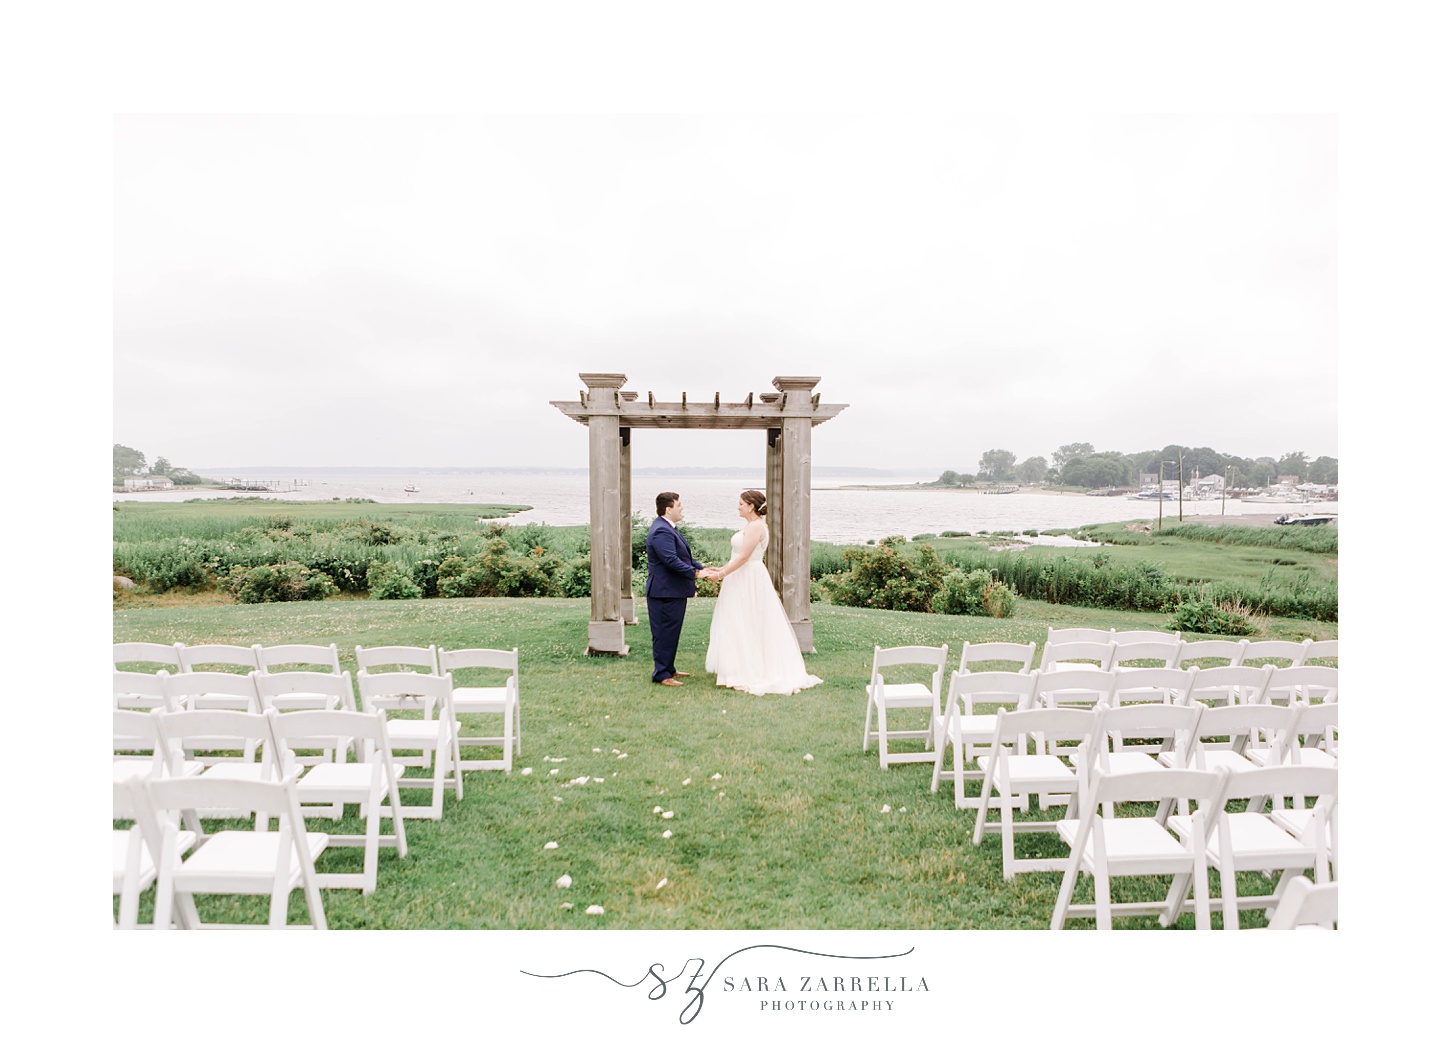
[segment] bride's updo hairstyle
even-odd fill
[[[740,498],[752,507],[758,517],[764,517],[767,513],[766,496],[758,490],[744,490]]]

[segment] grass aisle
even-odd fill
[[[997,837],[974,849],[970,843],[972,813],[954,809],[950,781],[930,795],[931,764],[900,765],[885,773],[860,749],[865,683],[873,645],[949,643],[952,664],[964,640],[1044,641],[1047,626],[1162,627],[1160,615],[1068,608],[1024,600],[1013,620],[955,617],[813,606],[819,654],[807,657],[808,668],[826,683],[800,695],[757,698],[716,688],[703,666],[713,600],[699,600],[688,611],[677,666],[695,675],[680,689],[652,685],[648,624],[627,628],[628,659],[589,658],[583,652],[589,601],[556,599],[463,599],[402,602],[363,601],[132,609],[115,613],[114,639],[194,643],[337,643],[345,669],[355,672],[353,646],[405,644],[520,648],[523,751],[512,772],[469,773],[462,803],[447,795],[443,821],[409,820],[409,858],[381,853],[378,890],[368,898],[343,889],[323,893],[329,924],[336,928],[926,929],[1047,927],[1060,876],[1044,872],[1003,882]],[[213,898],[199,902],[204,918],[264,918],[262,900]],[[1335,637],[1335,625],[1276,619],[1272,636]],[[361,851],[326,852],[320,867],[340,872],[361,864]],[[1054,845],[1045,838],[1019,841],[1020,854]],[[1128,886],[1123,896],[1155,897],[1162,888]],[[362,829],[352,817],[321,828]],[[292,923],[303,922],[301,899],[294,895]],[[1241,893],[1264,893],[1246,876]],[[554,884],[565,873],[574,881],[567,891]],[[410,804],[426,796],[417,790],[403,794]],[[1155,926],[1146,918],[1122,926]]]

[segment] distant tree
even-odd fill
[[[1034,456],[1023,461],[1018,467],[1018,476],[1022,481],[1032,484],[1042,482],[1048,473],[1047,460],[1041,456]]]
[[[1275,461],[1271,458],[1262,457],[1253,461],[1247,469],[1248,482],[1249,486],[1262,487],[1274,485],[1278,474]]]
[[[1295,475],[1305,482],[1310,465],[1307,455],[1302,451],[1296,451],[1287,454],[1277,462],[1277,473],[1284,475]]]
[[[993,449],[983,453],[979,461],[980,472],[990,479],[996,481],[1000,481],[1011,477],[1016,459],[1015,453],[1004,449]]]
[[[1306,480],[1312,483],[1331,485],[1338,484],[1338,459],[1326,456],[1322,456],[1310,463]]]
[[[961,477],[956,471],[950,470],[946,470],[940,476],[936,484],[947,486],[957,486],[961,484]]]
[[[1095,450],[1092,444],[1084,442],[1064,444],[1052,453],[1053,465],[1061,470],[1066,463],[1071,459],[1089,456],[1094,454]]]
[[[1064,484],[1100,488],[1127,485],[1130,477],[1131,460],[1120,453],[1105,453],[1069,459],[1060,470]]]
[[[150,469],[151,475],[168,476],[173,469],[168,459],[159,455],[153,463]]]
[[[1184,452],[1184,464],[1186,479],[1191,478],[1196,472],[1202,477],[1216,474],[1225,475],[1226,457],[1211,448],[1205,447],[1197,447]]]
[[[169,476],[176,485],[198,485],[203,484],[204,480],[201,476],[196,474],[185,468],[178,468],[171,471]]]
[[[118,480],[123,477],[144,473],[146,469],[146,462],[145,455],[138,450],[117,443],[113,445],[113,474]]]

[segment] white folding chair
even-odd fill
[[[156,720],[159,736],[166,748],[165,756],[169,762],[195,761],[206,766],[192,777],[200,778],[274,781],[282,778],[284,773],[278,761],[270,730],[263,715],[224,710],[197,710],[158,714]],[[245,812],[231,806],[214,806],[198,812],[199,818],[212,819],[240,818]],[[197,750],[226,751],[241,751],[239,755],[206,757],[195,754]],[[255,759],[260,749],[261,759]]]
[[[1338,923],[1338,882],[1314,883],[1306,876],[1297,876],[1291,880],[1268,922],[1267,930],[1334,929]]]
[[[1205,826],[1207,864],[1219,871],[1222,899],[1217,903],[1222,909],[1225,929],[1238,929],[1241,908],[1273,908],[1282,898],[1292,878],[1313,870],[1317,882],[1329,881],[1331,859],[1329,837],[1332,831],[1338,788],[1338,772],[1332,768],[1282,765],[1249,772],[1222,772],[1225,783],[1217,809]],[[1229,812],[1229,801],[1260,798],[1267,794],[1281,799],[1290,794],[1317,798],[1307,831],[1298,837],[1272,821],[1271,815],[1255,811]],[[1236,872],[1282,873],[1273,895],[1239,898],[1236,877]],[[1169,818],[1168,827],[1183,838],[1189,834],[1190,826],[1181,815]]]
[[[459,767],[462,771],[498,769],[511,773],[514,754],[522,752],[521,739],[518,651],[517,647],[511,650],[476,649],[441,650],[438,657],[441,669],[453,679],[452,706],[454,716],[460,723],[458,747],[502,746],[502,758],[495,760],[460,760]],[[465,735],[462,730],[462,715],[501,715],[503,734],[495,736]],[[459,684],[463,677],[479,680],[473,671],[487,671],[483,679],[503,681],[493,685]],[[461,677],[459,671],[469,672]]]
[[[397,785],[405,769],[394,763],[388,745],[386,715],[380,710],[371,715],[352,711],[296,711],[285,714],[270,710],[265,714],[284,764],[288,763],[293,745],[317,749],[325,739],[347,738],[355,743],[360,759],[350,763],[323,763],[310,767],[297,781],[296,791],[303,817],[333,817],[334,808],[356,803],[365,825],[364,835],[329,834],[329,847],[364,847],[363,873],[318,873],[318,885],[323,888],[360,888],[364,895],[376,891],[379,850],[382,845],[396,850],[400,859],[407,856],[407,840]],[[387,817],[392,821],[392,835],[381,836],[381,819]]]
[[[324,671],[334,674],[342,674],[336,643],[327,645],[294,644],[271,646],[254,645],[260,670],[264,673],[278,672],[280,667],[313,666],[322,667]]]
[[[1297,712],[1290,727],[1283,732],[1277,746],[1253,748],[1246,751],[1249,758],[1256,764],[1262,766],[1295,765],[1301,764],[1333,768],[1338,767],[1338,704],[1333,702],[1313,704],[1293,704]]]
[[[933,748],[936,737],[936,723],[942,715],[941,682],[946,669],[947,644],[939,647],[919,646],[875,647],[870,677],[866,687],[866,708],[863,739],[863,752],[867,752],[874,733],[878,745],[879,765],[884,771],[893,763],[930,762],[936,758]],[[927,709],[929,714],[926,728],[889,730],[887,720],[888,711],[894,709]],[[919,681],[886,683],[882,670],[901,666],[931,667],[933,671],[927,683]],[[890,739],[924,738],[924,753],[888,753]],[[876,729],[871,728],[875,713]]]
[[[1295,667],[1303,665],[1310,639],[1299,642],[1276,640],[1248,641],[1245,645],[1239,665],[1273,665],[1278,668]]]
[[[190,646],[178,643],[177,648],[183,672],[207,671],[212,672],[236,672],[249,673],[260,668],[257,655],[257,645],[206,644]],[[220,671],[210,669],[218,666],[232,668]]]
[[[1072,664],[1072,668],[1045,671],[1040,669],[1035,692],[1036,703],[1041,707],[1050,709],[1066,707],[1089,709],[1099,705],[1106,706],[1111,705],[1116,676],[1110,671]],[[1039,742],[1039,752],[1055,756],[1061,753],[1053,736],[1041,736]],[[1059,795],[1045,795],[1040,802],[1045,806],[1056,806],[1067,802]],[[1104,646],[1107,655],[1111,655],[1111,646]]]
[[[1113,640],[1111,629],[1087,628],[1066,628],[1056,629],[1049,626],[1044,648],[1052,644],[1070,642],[1084,642],[1106,644]]]
[[[1175,668],[1127,668],[1122,666],[1113,668],[1114,681],[1110,704],[1116,706],[1144,703],[1175,703],[1187,706],[1198,669],[1193,667],[1186,670]]]
[[[1125,644],[1162,641],[1181,642],[1181,632],[1172,632],[1149,630],[1120,631],[1116,629],[1110,629],[1110,640],[1118,644]]]
[[[401,810],[406,817],[442,819],[444,785],[447,778],[452,777],[456,800],[463,797],[457,738],[460,729],[452,710],[452,680],[449,675],[435,676],[405,672],[361,674],[358,679],[364,714],[381,711],[418,711],[422,717],[387,717],[387,736],[394,763],[431,771],[431,778],[401,778],[398,783],[399,788],[431,788],[431,802],[428,806],[404,805]],[[399,755],[399,750],[420,751],[411,755]]]
[[[228,710],[246,713],[260,713],[262,708],[252,672],[246,675],[211,671],[194,671],[163,677],[163,684],[174,707],[186,710]]]
[[[163,927],[171,922],[173,906],[182,925],[189,929],[252,926],[201,922],[193,900],[195,894],[258,894],[270,896],[267,927],[286,928],[289,897],[294,889],[302,888],[311,929],[327,929],[326,918],[314,867],[316,858],[327,845],[327,834],[306,832],[293,780],[275,781],[197,777],[192,779],[131,780],[139,813],[148,815],[162,838],[158,866],[155,924]],[[172,814],[220,804],[239,807],[264,826],[277,818],[279,829],[227,830],[211,835],[183,860]]]
[[[1206,705],[1226,705],[1262,702],[1263,692],[1276,671],[1273,665],[1261,667],[1231,666],[1202,668],[1197,671],[1193,687],[1190,692],[1188,698]]]
[[[282,713],[303,710],[357,710],[351,675],[345,671],[339,674],[310,671],[295,671],[264,673],[260,671],[253,676],[262,710],[275,709]],[[331,760],[337,763],[345,763],[350,743],[347,739],[334,737],[315,754],[294,754],[298,764],[316,764]]]
[[[359,675],[366,673],[390,672],[394,670],[405,670],[434,675],[441,674],[437,646],[378,646],[372,647],[354,646]]]
[[[1086,789],[1098,775],[1150,772],[1167,769],[1157,757],[1165,751],[1184,756],[1203,708],[1198,704],[1187,706],[1170,703],[1138,703],[1129,705],[1099,707],[1096,719],[1096,729],[1088,742],[1068,755]],[[1155,740],[1154,744],[1130,745],[1126,740]]]
[[[1034,671],[1029,673],[989,672],[970,673],[964,669],[951,674],[945,720],[940,738],[937,742],[931,792],[936,793],[944,771],[943,762],[946,748],[950,745],[953,751],[953,768],[948,772],[954,780],[954,797],[956,808],[967,808],[972,806],[965,792],[965,783],[969,778],[982,779],[984,773],[967,767],[992,740],[997,728],[997,709],[1023,710],[1032,708],[1038,674]],[[1015,752],[1026,753],[1026,742],[1021,740]]]
[[[1275,670],[1271,678],[1267,683],[1261,696],[1261,701],[1280,703],[1338,702],[1338,668],[1322,666],[1299,666]]]
[[[1003,642],[965,642],[961,654],[958,671],[968,671],[975,666],[997,672],[1002,670],[1010,664],[1017,667],[1017,672],[1027,674],[1031,668],[1037,648],[1036,642],[1021,643]]]
[[[113,670],[113,708],[127,710],[178,709],[176,705],[168,703],[163,680],[170,675],[164,670],[159,670],[154,673],[144,673]]]
[[[1114,642],[1065,642],[1051,642],[1045,645],[1039,669],[1043,672],[1090,669],[1107,670],[1113,658]]]
[[[120,898],[114,926],[121,929],[136,929],[139,918],[139,898],[156,880],[158,846],[148,843],[132,792],[131,777],[113,781],[112,820],[130,820],[134,824],[127,829],[113,829],[113,896]],[[174,844],[183,854],[195,843],[196,835],[189,831],[179,831]],[[119,711],[126,716],[142,718],[148,716]]]
[[[1020,858],[1016,856],[1014,832],[1051,832],[1056,830],[1056,821],[1015,821],[1013,810],[1023,804],[1022,798],[1038,796],[1040,809],[1046,809],[1045,801],[1055,796],[1071,810],[1079,795],[1080,781],[1076,771],[1059,756],[1043,752],[1045,742],[1090,741],[1095,728],[1095,712],[1074,708],[1033,708],[1019,711],[998,710],[995,730],[986,754],[979,754],[977,761],[985,769],[971,842],[980,846],[987,831],[1001,834],[1004,879],[1011,881],[1018,872],[1063,870],[1067,864],[1067,858]],[[1037,736],[1037,753],[1020,753],[1030,736]],[[988,822],[988,810],[995,806],[1000,812],[999,822]]]
[[[1237,641],[1221,639],[1186,641],[1179,659],[1179,665],[1184,668],[1194,665],[1204,669],[1223,666],[1239,666],[1245,649],[1249,643],[1247,639],[1241,639]]]
[[[1161,637],[1157,639],[1128,642],[1117,640],[1113,641],[1113,654],[1107,666],[1126,670],[1155,668],[1177,669],[1179,659],[1184,647],[1184,643],[1176,638]]]
[[[1211,928],[1206,846],[1207,823],[1220,803],[1227,773],[1158,768],[1147,772],[1096,775],[1079,817],[1057,823],[1057,832],[1072,846],[1050,926],[1061,930],[1067,917],[1093,915],[1098,930],[1110,930],[1114,916],[1158,914],[1165,927],[1175,921],[1186,890],[1192,881],[1196,929]],[[1175,878],[1165,902],[1112,902],[1109,883],[1112,877],[1171,875]],[[1152,816],[1117,814],[1116,805],[1148,802],[1199,805],[1190,815],[1181,816],[1187,834],[1178,838]],[[1090,906],[1071,904],[1080,872],[1094,877],[1094,903]]]
[[[113,781],[123,783],[133,777],[159,777],[163,775],[184,775],[201,773],[205,765],[194,762],[184,762],[168,756],[168,748],[160,736],[157,720],[162,711],[159,707],[147,713],[124,710],[113,710]]]
[[[179,652],[180,643],[168,644],[146,642],[113,642],[113,665],[118,666],[127,663],[137,663],[152,667],[168,668],[168,672],[179,672],[182,668]]]
[[[1261,765],[1249,759],[1246,751],[1258,747],[1274,750],[1293,726],[1298,711],[1296,707],[1254,704],[1228,704],[1219,706],[1204,706],[1197,723],[1184,748],[1160,752],[1157,759],[1167,767],[1209,770],[1220,768],[1230,771],[1253,770]]]
[[[1309,666],[1333,666],[1338,667],[1338,639],[1330,639],[1317,641],[1312,640],[1308,643],[1302,665]],[[1333,663],[1323,662],[1332,659],[1336,661]]]

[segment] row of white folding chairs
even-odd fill
[[[1250,665],[1269,660],[1286,660],[1289,666],[1299,667],[1323,659],[1338,659],[1338,639],[1316,641],[1308,638],[1301,641],[1267,640],[1262,641],[1214,639],[1184,641],[1180,632],[1102,630],[1094,628],[1067,628],[1055,629],[1050,627],[1044,646],[1044,661],[1040,666],[1065,659],[1097,659],[1104,654],[1102,649],[1081,655],[1064,656],[1057,646],[1068,644],[1079,646],[1117,644],[1121,649],[1114,658],[1118,663],[1142,659],[1164,659],[1157,651],[1178,653],[1166,666],[1185,665],[1204,659],[1225,659],[1230,666]],[[1111,659],[1101,665],[1116,665]]]
[[[113,818],[134,821],[130,829],[113,832],[113,893],[120,898],[116,926],[123,929],[138,927],[140,895],[154,884],[156,889],[152,927],[159,929],[255,926],[203,922],[192,896],[199,894],[256,894],[270,896],[267,927],[286,928],[288,904],[293,891],[302,888],[310,928],[327,929],[321,889],[328,877],[316,871],[315,861],[331,840],[328,834],[307,831],[299,798],[299,782],[293,778],[265,779],[136,776],[113,784]],[[239,817],[255,817],[255,828],[223,830],[206,836],[181,824],[202,808],[223,804],[237,809]],[[396,821],[399,856],[405,852],[401,822]]]
[[[122,896],[122,919],[134,914],[136,892],[123,890],[123,873],[160,866],[154,844],[146,844],[144,864],[135,867],[138,843],[148,824],[128,800],[130,783],[165,779],[292,783],[302,817],[341,818],[343,804],[357,804],[366,829],[363,834],[316,834],[318,847],[363,847],[363,872],[318,874],[320,887],[359,888],[366,895],[376,889],[379,848],[387,845],[406,857],[405,817],[431,817],[429,808],[402,804],[399,793],[404,767],[393,758],[385,712],[363,713],[346,710],[296,711],[284,715],[273,708],[260,715],[218,710],[168,712],[158,709],[145,713],[113,710],[116,759],[112,765],[116,799],[113,818],[138,820],[136,827],[114,834],[116,893]],[[199,851],[209,848],[212,838],[202,827],[201,819],[251,817],[253,808],[223,804],[193,803],[181,809],[187,829],[178,833],[183,853],[195,844]],[[260,748],[261,761],[233,758],[208,766],[184,759],[188,744],[238,743],[245,742]],[[351,763],[322,763],[308,767],[295,751],[345,741],[356,744],[358,759]],[[233,836],[206,856],[208,861],[240,842]],[[265,831],[269,824],[265,816],[257,817],[256,831]],[[392,834],[381,834],[381,820],[392,821]],[[154,876],[141,881],[142,889]]]
[[[1032,699],[1048,705],[1133,701],[1225,702],[1274,701],[1336,701],[1338,697],[1338,669],[1333,667],[1188,667],[1086,667],[1078,663],[1061,669],[1029,670],[1035,645],[999,642],[965,645],[952,684],[965,684],[972,664],[1006,664],[1018,666],[1018,675],[1034,677]],[[942,681],[946,668],[948,645],[875,647],[866,693],[862,751],[866,753],[875,737],[880,765],[884,770],[894,763],[941,762],[941,738],[947,722],[942,700]],[[926,727],[891,728],[887,719],[891,710],[925,710],[932,714]],[[931,673],[922,680],[887,682],[883,671],[912,666]],[[923,739],[922,752],[889,752],[889,742],[895,739]],[[987,692],[991,682],[972,682],[974,691]],[[1008,693],[1020,691],[1024,681],[1008,683]],[[1112,662],[1111,650],[1104,662]]]
[[[1177,919],[1187,881],[1185,849],[1198,870],[1207,864],[1221,871],[1225,926],[1238,926],[1237,908],[1275,905],[1294,874],[1315,867],[1318,881],[1326,881],[1333,858],[1336,760],[1300,750],[1299,737],[1334,726],[1338,706],[1225,706],[1143,704],[1124,707],[1000,709],[987,751],[976,756],[986,775],[976,805],[973,843],[979,846],[988,830],[1001,834],[1004,878],[1026,871],[1064,871],[1074,880],[1080,868],[1095,876],[1095,906],[1069,910],[1072,883],[1065,882],[1052,926],[1061,927],[1064,916],[1093,912],[1100,927],[1108,926],[1113,913],[1161,912],[1165,925]],[[1222,759],[1210,772],[1198,740],[1209,735],[1279,731],[1272,755],[1258,762],[1240,754],[1237,765]],[[1147,906],[1109,906],[1107,876],[1170,874],[1177,878],[1166,902]],[[1014,835],[1023,832],[1051,832],[1073,847],[1068,858],[1018,858]],[[1278,889],[1268,897],[1239,901],[1233,874],[1235,869],[1285,872]],[[1014,810],[1026,810],[1030,796],[1059,798],[1069,806],[1066,819],[1015,823]],[[1156,816],[1116,823],[1115,803],[1148,800],[1160,805]],[[1218,820],[1211,817],[1191,843],[1190,799],[1214,815],[1226,814],[1224,832],[1216,833]],[[1196,923],[1208,927],[1207,877],[1196,889]],[[1044,737],[1079,744],[1061,756],[1043,753]],[[1123,737],[1161,738],[1162,748],[1123,745]],[[1228,813],[1227,801],[1253,798],[1247,811]],[[1029,739],[1039,744],[1035,753],[1027,753]],[[1109,865],[1093,856],[1107,850]],[[998,822],[989,822],[990,809],[999,811]],[[1316,799],[1314,808],[1304,808],[1307,796]],[[1168,814],[1176,802],[1181,813]]]
[[[363,676],[396,668],[437,676],[467,669],[505,673],[501,685],[462,685],[452,690],[454,714],[501,715],[502,735],[458,736],[459,746],[503,746],[503,756],[497,760],[460,760],[461,770],[512,770],[513,756],[522,751],[518,648],[441,650],[434,646],[385,646],[369,648],[355,647],[360,695]],[[341,668],[336,645],[284,645],[267,647],[214,644],[189,646],[179,643],[172,645],[133,642],[113,644],[113,663],[142,663],[176,667],[178,674],[199,672],[202,667],[237,666],[265,675],[274,674],[279,666],[322,665],[328,675],[348,677]],[[161,704],[161,695],[146,691],[124,692],[117,690],[117,705],[144,710]],[[307,689],[301,686],[279,704],[280,708],[325,708],[300,697]],[[287,671],[305,675],[292,683],[305,687],[309,671]],[[356,710],[359,704],[349,688],[348,701]],[[134,683],[125,679],[136,675],[126,673],[117,684]]]
[[[953,777],[956,806],[969,807],[964,783],[983,776],[967,765],[996,740],[1000,711],[1098,707],[1121,712],[1135,706],[1152,723],[1180,720],[1179,742],[1160,745],[1155,751],[1165,765],[1201,767],[1259,765],[1301,761],[1301,739],[1309,741],[1302,758],[1317,764],[1338,758],[1338,702],[1272,701],[1274,667],[1258,671],[1236,668],[1214,668],[1204,671],[1083,671],[1048,673],[954,672],[945,711],[938,726],[931,791],[935,793],[944,774]],[[1125,738],[1149,738],[1140,726],[1137,730],[1114,729],[1110,737],[1117,749]],[[1041,754],[1058,756],[1058,741],[1051,733],[1039,736]],[[1241,699],[1221,700],[1226,689],[1236,690]],[[952,768],[943,767],[947,748],[953,751]],[[1201,675],[1207,676],[1201,692],[1195,690]],[[1180,751],[1192,751],[1187,760]]]

